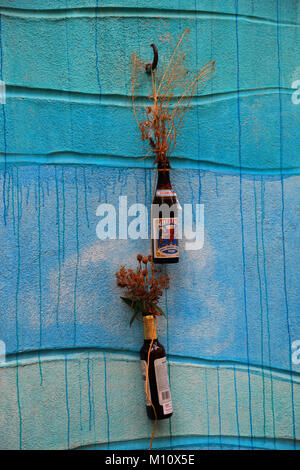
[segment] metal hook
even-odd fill
[[[146,72],[149,74],[152,72],[150,71],[154,71],[157,66],[158,62],[158,52],[156,47],[155,44],[152,44],[150,45],[153,49],[154,56],[152,64],[151,63],[147,63],[145,67]]]

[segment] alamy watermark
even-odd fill
[[[292,363],[296,365],[300,365],[300,340],[297,340],[293,341],[291,346],[292,350]]]
[[[295,105],[299,105],[300,103],[300,66],[297,66],[294,71],[292,75],[292,79],[291,88],[296,90],[292,93],[291,99],[293,104]]]
[[[300,104],[300,80],[296,80],[292,82],[292,88],[295,89],[297,90],[292,93],[292,103],[296,105]]]
[[[149,239],[151,235],[149,225],[150,215],[147,208],[144,204],[138,203],[133,204],[128,207],[127,196],[119,196],[119,204],[117,208],[114,205],[107,203],[100,204],[97,208],[96,215],[101,218],[96,227],[96,233],[98,238],[102,240],[110,239],[114,240],[118,239],[123,240],[130,239],[134,240],[141,239]],[[183,208],[179,207],[177,203],[170,207],[166,204],[152,204],[151,209],[151,219],[158,217],[164,219],[177,218],[176,231],[176,237],[178,240],[185,239],[184,249],[188,250],[199,250],[203,248],[204,242],[204,204],[184,204]],[[169,237],[166,233],[165,238]]]

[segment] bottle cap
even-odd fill
[[[144,333],[144,339],[148,340],[157,339],[156,324],[155,320],[153,315],[147,315],[143,317]]]

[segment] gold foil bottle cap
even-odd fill
[[[155,320],[153,315],[147,315],[143,317],[144,333],[144,339],[148,340],[157,339],[156,324]]]

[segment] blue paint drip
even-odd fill
[[[23,197],[22,186],[21,184],[20,191],[20,220],[22,219],[23,209]]]
[[[198,171],[199,190],[198,197],[198,201],[199,205],[201,203],[202,189],[202,173],[200,169]]]
[[[239,421],[238,402],[237,384],[236,377],[236,369],[234,365],[233,367],[234,377],[234,381],[235,399],[236,419],[237,430],[238,442],[239,448],[240,446],[240,430]]]
[[[37,212],[38,207],[36,206],[38,205],[37,198],[37,185],[34,185],[34,192],[35,208]]]
[[[78,362],[79,366],[79,397],[80,415],[80,430],[82,433],[83,428],[82,423],[82,385],[81,368],[81,362],[80,358]]]
[[[104,367],[105,387],[105,404],[106,410],[107,430],[107,449],[109,449],[110,443],[110,422],[108,405],[108,401],[107,382],[107,367],[106,354],[107,353],[103,352],[104,363]]]
[[[97,80],[99,88],[99,98],[101,102],[102,88],[100,76],[99,65],[98,49],[97,45],[98,41],[98,22],[97,24],[98,18],[98,6],[99,2],[100,1],[96,0],[95,17],[95,62],[96,68]]]
[[[209,448],[210,442],[210,424],[209,405],[209,400],[208,387],[207,374],[207,370],[205,367],[204,371],[205,379],[205,387],[206,401],[206,405],[207,423],[207,444]]]
[[[261,177],[261,239],[263,259],[263,269],[264,279],[265,293],[266,315],[267,324],[268,346],[268,364],[270,373],[271,389],[271,395],[272,417],[273,434],[274,444],[275,449],[276,447],[276,424],[275,417],[274,398],[273,375],[272,369],[271,350],[270,326],[269,311],[269,303],[268,288],[266,266],[266,259],[264,237],[264,184],[263,177]]]
[[[62,172],[61,170],[62,176],[62,199],[63,203],[62,212],[62,261],[64,261],[65,255],[65,193],[64,170],[64,166],[62,166]]]
[[[220,382],[219,367],[216,368],[217,374],[217,387],[218,405],[218,409],[219,427],[219,444],[222,449],[222,427],[221,412],[221,408],[220,389]]]
[[[27,187],[26,198],[26,205],[28,205],[30,193],[30,187]]]
[[[255,224],[256,246],[256,260],[258,277],[259,285],[259,291],[260,313],[260,320],[261,326],[260,330],[261,338],[261,347],[262,369],[262,377],[263,399],[263,407],[264,429],[264,439],[266,436],[266,404],[265,389],[264,356],[264,321],[262,286],[262,282],[260,268],[259,252],[258,233],[257,207],[256,181],[254,177],[253,184],[253,188],[255,211]]]
[[[88,386],[88,390],[89,408],[89,431],[91,431],[92,416],[92,412],[91,393],[91,388],[90,369],[90,360],[89,353],[88,351],[87,366],[87,370]]]
[[[68,23],[68,17],[67,15],[65,19],[66,31],[66,52],[67,70],[68,90],[69,90],[68,94],[69,98],[69,102],[70,120],[70,128],[71,146],[71,150],[75,149],[74,148],[73,135],[73,116],[71,98],[71,88],[70,73],[70,69],[69,48],[69,44]],[[68,9],[68,0],[66,0],[66,9]]]
[[[284,218],[285,212],[284,186],[283,169],[283,135],[282,112],[281,83],[281,70],[280,47],[279,15],[279,0],[277,0],[276,5],[277,33],[277,48],[278,70],[278,76],[279,120],[280,155],[280,170],[281,192],[281,202],[282,206],[281,215],[281,232],[282,242],[283,264],[283,274],[284,296],[286,313],[286,317],[288,340],[289,366],[291,373],[291,402],[292,408],[293,430],[294,445],[296,449],[296,435],[295,420],[294,397],[294,392],[292,363],[290,351],[291,351],[291,337],[289,319],[289,309],[287,287],[286,257],[285,236],[285,222]]]
[[[76,208],[75,209],[75,213],[76,219],[75,224],[76,230],[75,228],[76,244],[76,258],[75,267],[74,290],[74,306],[73,310],[74,332],[74,338],[73,342],[74,346],[76,345],[77,337],[77,314],[76,310],[77,304],[77,290],[78,278],[79,256],[80,258],[79,251],[79,217],[78,210],[79,212],[78,203],[78,186],[77,167],[75,167],[75,192],[76,196],[75,201]]]
[[[16,229],[15,216],[14,199],[14,178],[13,167],[12,170],[12,210],[13,228],[13,232],[15,236],[16,234]]]
[[[38,357],[39,361],[40,379],[40,384],[43,385],[43,377],[41,360],[40,356],[40,352],[42,345],[42,286],[41,263],[41,207],[40,209],[41,201],[41,197],[40,190],[41,186],[40,169],[40,164],[38,167],[38,182],[37,180],[38,188],[38,203],[37,201],[38,209],[38,267],[39,273],[38,277],[39,287],[39,322],[40,326],[39,331],[39,350]]]
[[[5,105],[3,102],[2,106],[3,124],[3,135],[4,147],[3,151],[4,155],[4,161],[3,184],[3,207],[4,205],[3,213],[4,225],[6,225],[7,208],[6,197],[6,188],[7,166],[7,139],[6,134],[7,136],[6,123],[6,118]],[[0,71],[1,81],[3,81],[3,55],[2,32],[2,16],[0,12],[0,59],[1,69]]]
[[[16,287],[15,302],[16,320],[15,318],[16,326],[16,351],[17,349],[16,358],[16,380],[17,400],[19,419],[19,449],[22,450],[22,414],[20,398],[19,375],[19,365],[18,361],[19,343],[19,297],[20,275],[20,266],[21,262],[20,245],[20,229],[19,206],[19,187],[18,168],[16,168],[16,181],[17,203],[17,270]]]
[[[240,99],[239,92],[240,94],[239,73],[239,49],[238,26],[238,0],[235,0],[236,22],[236,34],[237,56],[237,106],[238,128],[238,154],[239,158],[240,178],[240,192],[239,196],[240,200],[241,229],[242,241],[242,254],[243,276],[244,311],[246,331],[246,350],[247,354],[248,376],[249,398],[249,409],[250,431],[250,438],[252,443],[253,436],[252,415],[251,384],[250,371],[249,348],[248,316],[247,315],[247,295],[246,284],[245,261],[244,227],[243,211],[242,188],[242,169],[241,146],[241,127],[240,104]]]
[[[44,187],[42,184],[41,188],[42,200],[42,206],[44,209],[45,205],[45,194]]]
[[[198,31],[197,12],[197,0],[195,0],[194,4],[195,8],[195,30],[196,40],[195,49],[196,63],[196,67],[198,71]],[[197,140],[198,152],[198,159],[199,161],[200,151],[200,138],[199,119],[199,110],[197,106],[197,130],[198,136]],[[198,84],[197,86],[197,93],[198,91]]]
[[[9,211],[10,203],[10,195],[11,179],[11,175],[8,167],[8,173],[7,171],[8,176],[7,191],[6,190],[7,194],[7,200],[6,213],[10,212]]]
[[[196,67],[198,71],[198,32],[197,11],[197,0],[195,0],[195,25],[196,45]],[[200,135],[199,112],[199,108],[197,105],[197,158],[199,162],[200,156]],[[199,182],[199,202],[200,204],[201,190],[201,173],[200,175],[201,170],[199,169],[198,168]],[[197,85],[197,95],[198,93],[198,83]]]
[[[68,360],[66,355],[65,360],[65,388],[66,402],[67,420],[67,447],[69,450],[70,446],[70,413],[68,395],[68,377],[67,364]]]
[[[215,176],[215,189],[217,198],[219,196],[218,189],[218,177],[216,173]]]
[[[84,166],[83,170],[83,174],[84,188],[84,196],[85,208],[85,212],[87,225],[88,229],[90,225],[89,222],[88,208],[87,201],[87,188],[86,173],[86,169]]]
[[[55,175],[56,197],[56,216],[57,226],[58,248],[58,290],[57,295],[56,316],[56,322],[57,328],[59,325],[59,310],[60,304],[61,282],[61,246],[60,225],[60,217],[59,196],[58,181],[57,172],[57,168],[56,164],[54,168],[55,170]]]
[[[95,361],[91,360],[91,372],[92,394],[92,417],[93,421],[94,437],[94,441],[97,442],[96,433],[96,424],[95,405],[95,401],[94,382],[94,362]]]

